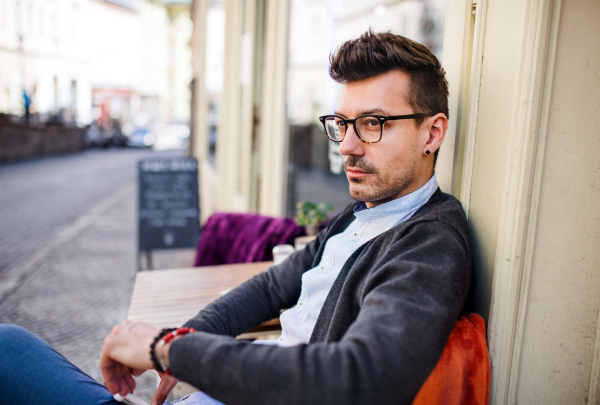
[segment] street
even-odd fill
[[[24,327],[39,336],[82,370],[101,382],[98,362],[103,340],[113,327],[126,318],[136,270],[137,238],[137,161],[141,158],[183,156],[183,151],[154,152],[150,150],[114,149],[93,151],[8,164],[0,166],[0,297],[0,323],[11,323]],[[159,251],[154,254],[154,268],[190,267],[193,263],[194,250]],[[141,376],[136,394],[148,401],[157,384],[152,376]]]

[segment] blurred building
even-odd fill
[[[146,126],[162,121],[188,122],[190,114],[191,53],[189,47],[192,25],[189,12],[190,0],[3,0],[0,5],[0,112],[23,115],[26,99],[30,100],[30,111],[42,122],[53,116],[59,120],[84,125],[97,121],[100,126],[108,126],[115,120],[126,130],[138,126]]]
[[[596,111],[600,101],[600,2],[593,0],[465,0],[431,1],[307,0],[194,0],[192,45],[194,65],[194,155],[199,159],[202,215],[205,220],[213,211],[254,211],[269,215],[286,215],[298,198],[343,205],[347,185],[340,171],[340,156],[318,127],[316,117],[334,110],[337,88],[327,77],[327,56],[341,41],[357,36],[369,27],[405,35],[425,44],[443,61],[450,87],[450,127],[440,152],[436,171],[441,189],[459,198],[468,216],[475,263],[474,300],[469,307],[486,318],[492,371],[491,404],[541,403],[548,404],[600,404],[600,213],[597,202],[600,198],[600,123]]]
[[[86,121],[91,121],[91,80],[88,74],[89,58],[80,34],[85,26],[87,2],[79,1],[70,2],[62,1],[49,2],[45,1],[19,1],[4,0],[0,4],[0,83],[2,94],[0,98],[0,110],[6,113],[23,114],[25,94],[31,99],[31,110],[43,115],[56,114],[63,108],[76,112]]]

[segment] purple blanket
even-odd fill
[[[294,239],[305,234],[304,229],[296,225],[292,218],[275,218],[252,214],[216,213],[210,217],[200,237],[194,266],[200,266],[255,262],[272,260],[272,250],[274,246],[281,244],[294,244]]]

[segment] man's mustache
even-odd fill
[[[347,173],[348,168],[352,167],[353,168],[357,168],[367,173],[376,173],[378,172],[376,167],[363,161],[363,160],[355,156],[349,156],[344,162],[344,169]]]

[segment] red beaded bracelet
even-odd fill
[[[183,327],[171,331],[162,337],[160,339],[157,343],[160,347],[162,347],[170,342],[177,336],[182,336],[187,334],[196,332],[196,330],[192,328],[187,327]],[[158,360],[162,369],[163,373],[167,375],[172,375],[170,369],[166,365],[163,356],[158,356]]]

